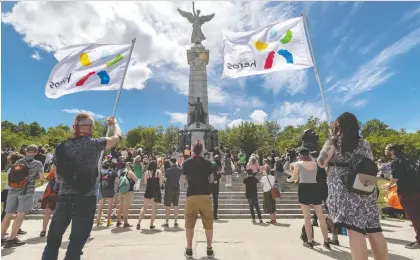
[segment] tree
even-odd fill
[[[30,136],[39,137],[42,135],[46,133],[46,132],[45,128],[41,127],[37,122],[32,122],[29,126],[29,134]]]
[[[128,131],[126,137],[127,143],[129,147],[135,147],[139,144],[141,143],[142,139],[142,129],[141,127],[137,127],[137,128],[132,129]]]
[[[371,135],[378,135],[387,136],[389,133],[388,129],[388,125],[377,119],[371,119],[373,120],[369,120],[364,124],[362,125],[361,132],[363,137],[365,138]]]
[[[151,128],[151,127],[149,128],[144,128],[142,132],[142,144],[146,153],[151,153],[158,139],[157,133],[157,129],[155,128]]]

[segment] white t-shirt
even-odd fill
[[[121,150],[121,155],[125,160],[128,156],[128,152],[123,150],[122,152]]]
[[[275,177],[271,175],[267,175],[269,176],[263,176],[260,181],[263,185],[263,192],[266,192],[270,191],[273,186],[274,188],[275,182]],[[271,187],[270,185],[271,182]]]
[[[53,155],[51,153],[47,153],[46,157],[45,164],[49,164],[52,163]]]

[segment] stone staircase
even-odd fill
[[[233,176],[232,187],[225,187],[224,179],[220,185],[218,216],[221,219],[232,219],[236,218],[245,219],[251,219],[250,211],[247,200],[245,197],[245,187],[242,182],[244,177],[243,173],[240,177]],[[281,198],[276,200],[277,217],[282,219],[291,218],[303,218],[299,203],[298,204],[297,185],[288,183],[283,180],[283,184],[284,190],[281,194]],[[145,185],[142,185],[140,192],[135,192],[133,201],[129,211],[129,219],[137,219],[143,205]],[[180,219],[184,218],[184,209],[186,194],[186,192],[181,192],[179,204],[179,217]],[[26,216],[27,219],[41,219],[45,211],[40,209]],[[158,205],[157,214],[157,218],[165,218],[165,208],[163,204],[163,193],[162,195],[162,203]],[[263,211],[263,198],[262,187],[259,186],[259,203],[262,213]],[[150,218],[151,210],[151,206],[146,213],[145,218]],[[37,191],[37,195],[41,196],[44,190],[40,187]],[[269,218],[269,215],[263,213],[263,218],[265,219]],[[107,209],[103,209],[103,215],[106,217]]]

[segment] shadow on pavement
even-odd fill
[[[116,234],[128,232],[132,231],[132,229],[128,228],[116,227],[112,229],[111,228],[111,233]]]
[[[401,245],[405,245],[410,243],[414,241],[414,238],[413,241],[402,240],[393,238],[385,237],[386,241],[389,243]]]
[[[291,225],[290,224],[280,223],[274,223],[276,224],[272,224],[272,225],[280,227],[290,227]]]
[[[214,220],[214,223],[221,223],[219,224],[229,223],[229,221],[227,220],[223,220],[217,219],[219,220]]]
[[[34,244],[45,243],[47,238],[48,237],[33,237],[35,238],[30,238],[25,240],[25,243],[28,244]]]
[[[15,250],[15,248],[2,248],[1,251],[1,255],[2,257],[12,254]]]
[[[351,260],[352,258],[351,253],[344,251],[340,250],[336,250],[338,249],[337,247],[333,247],[331,251],[321,250],[319,250],[316,248],[313,249],[318,253],[329,257],[334,259],[341,260]],[[403,256],[390,253],[389,254],[389,259],[396,260],[414,260],[414,258],[410,258]],[[372,257],[373,257],[372,251],[370,249],[369,251],[369,256]]]
[[[99,231],[107,229],[109,229],[109,227],[103,226],[96,226],[92,228],[92,231]]]
[[[152,235],[155,234],[160,233],[163,231],[159,229],[151,229],[153,230],[147,229],[143,229],[142,228],[141,233],[148,235]]]
[[[175,227],[171,228],[164,228],[164,231],[167,232],[180,232],[185,231],[185,229],[178,227]]]
[[[385,232],[396,232],[394,230],[386,229],[382,229],[384,233]]]
[[[65,241],[64,243],[63,241],[60,247],[62,249],[67,249],[68,245],[69,245],[70,241]],[[86,244],[92,241],[94,238],[88,238],[86,242]]]
[[[381,226],[387,227],[400,228],[402,227],[400,226],[394,225],[385,223],[381,223]]]

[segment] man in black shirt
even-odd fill
[[[207,257],[213,257],[214,253],[212,248],[213,230],[213,219],[212,202],[210,198],[210,183],[213,182],[213,171],[211,162],[200,156],[204,147],[198,141],[193,148],[194,156],[184,161],[183,168],[183,180],[188,182],[187,197],[185,203],[185,224],[187,240],[187,247],[184,255],[188,258],[193,258],[192,243],[194,232],[194,228],[197,220],[198,214],[200,214],[205,231],[207,242]]]
[[[255,218],[254,208],[255,206],[260,223],[263,223],[261,213],[258,202],[257,183],[258,185],[259,181],[255,176],[252,171],[252,169],[248,169],[247,172],[247,178],[244,179],[243,182],[245,184],[246,190],[246,198],[248,199],[250,211],[251,211],[252,221],[254,223],[256,223]]]
[[[180,187],[179,182],[182,174],[182,170],[177,166],[176,162],[177,162],[176,158],[171,158],[169,164],[170,162],[170,166],[165,172],[165,176],[166,182],[165,187],[164,204],[166,208],[165,217],[166,222],[163,225],[163,227],[169,227],[169,223],[170,210],[171,206],[174,206],[174,226],[178,228],[177,218],[178,220],[178,207],[180,192]]]
[[[416,235],[416,241],[408,244],[405,247],[409,249],[420,249],[420,177],[419,168],[414,167],[416,163],[409,160],[404,156],[401,145],[393,144],[389,144],[385,150],[385,155],[389,156],[393,159],[391,167],[392,169],[392,178],[390,182],[384,185],[384,188],[390,188],[393,184],[397,183],[397,190],[400,201],[408,217],[412,222]]]

